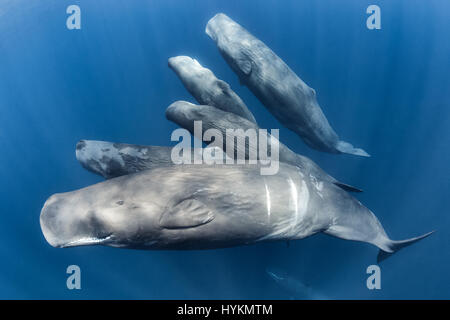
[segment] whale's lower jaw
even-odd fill
[[[254,245],[265,242],[282,242],[294,240],[299,240],[311,236],[311,234],[299,235],[294,236],[282,235],[278,233],[272,233],[265,236],[253,239],[233,239],[217,241],[212,241],[198,240],[194,241],[190,240],[183,241],[159,240],[152,240],[140,242],[132,242],[124,243],[119,240],[115,240],[111,237],[107,237],[103,239],[89,238],[84,238],[58,247],[65,248],[78,246],[97,245],[110,246],[110,247],[139,250],[172,251],[209,250],[225,249],[234,247]]]
[[[263,242],[288,241],[292,239],[278,239],[267,237],[265,239],[261,238],[253,240],[237,240],[208,242],[206,241],[200,241],[192,242],[194,241],[174,242],[170,243],[168,242],[155,240],[139,243],[138,242],[134,243],[133,242],[125,243],[114,240],[112,236],[109,236],[104,238],[86,237],[63,244],[57,245],[51,245],[57,248],[68,248],[82,246],[108,246],[116,248],[131,249],[139,250],[172,251],[209,250],[223,249],[242,246],[254,245]]]
[[[113,237],[111,235],[101,238],[91,237],[79,238],[81,239],[71,241],[64,244],[59,245],[56,247],[64,248],[80,246],[99,245],[106,245],[114,243],[112,241]]]

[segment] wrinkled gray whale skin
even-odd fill
[[[258,165],[236,165],[228,166],[188,165],[161,167],[108,180],[76,191],[52,195],[44,204],[40,217],[41,228],[47,242],[55,247],[67,247],[85,245],[105,245],[115,247],[146,249],[211,249],[250,244],[263,241],[290,240],[300,239],[322,232],[344,239],[371,243],[387,253],[392,253],[428,235],[401,241],[390,240],[375,215],[349,194],[333,184],[311,178],[297,167],[281,163],[277,175],[262,176]]]
[[[148,146],[90,140],[80,140],[76,146],[76,158],[84,168],[107,179],[113,178],[128,174],[135,173],[140,171],[154,168],[174,165],[171,157],[172,147],[162,146]],[[196,156],[201,158],[204,150],[203,148],[193,148],[185,151],[191,153],[191,160]]]
[[[220,130],[224,137],[229,135],[226,129],[242,129],[245,131],[249,129],[260,130],[258,125],[234,114],[228,113],[213,107],[204,105],[197,105],[184,101],[176,101],[169,106],[166,110],[166,118],[194,134],[194,121],[202,121],[203,136],[204,131],[212,128]],[[285,145],[279,142],[279,161],[300,167],[307,173],[322,180],[333,183],[347,191],[358,192],[362,191],[357,188],[340,182],[325,172],[314,162],[308,158],[295,153]],[[228,150],[224,140],[224,150],[230,158],[235,159],[238,152],[239,145],[235,144],[233,150]],[[247,159],[249,151],[247,147],[244,151]],[[268,141],[270,141],[270,134],[268,133]],[[240,136],[244,136],[242,133]]]
[[[246,85],[265,106],[284,126],[298,134],[310,147],[321,151],[333,153],[346,153],[361,156],[369,156],[364,150],[353,147],[350,143],[340,140],[323,113],[317,101],[315,91],[303,82],[272,50],[242,27],[224,14],[220,13],[211,18],[206,27],[206,32],[216,43],[221,54],[229,65],[238,76],[242,84]]]
[[[212,106],[222,110],[236,114],[252,122],[256,123],[255,118],[241,99],[230,87],[227,83],[217,78],[212,71],[204,67],[196,60],[187,56],[178,56],[169,58],[168,63],[169,67],[175,72],[182,82],[185,87],[189,92],[200,104]]]

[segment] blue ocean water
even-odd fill
[[[2,0],[0,8],[0,299],[199,299],[222,298],[287,299],[291,295],[266,274],[267,267],[281,270],[329,298],[352,299],[450,299],[450,235],[450,76],[450,2],[443,0],[388,0],[222,1],[204,0],[176,1]],[[290,243],[272,243],[210,251],[137,251],[104,247],[52,248],[45,240],[39,227],[39,214],[45,200],[53,193],[74,190],[101,181],[100,177],[84,170],[75,159],[75,145],[81,138],[150,145],[170,145],[170,133],[177,127],[165,119],[164,112],[167,106],[176,100],[194,101],[173,72],[167,66],[167,58],[176,55],[190,55],[229,84],[247,104],[263,128],[280,128],[280,139],[295,151],[311,158],[329,173],[341,180],[364,189],[356,197],[376,214],[391,238],[402,239],[437,230],[431,237],[403,250],[381,263],[381,290],[367,290],[366,267],[376,263],[377,249],[370,245],[320,235]],[[218,12],[224,12],[267,44],[310,86],[316,90],[319,102],[331,124],[342,138],[368,151],[372,158],[326,154],[311,150],[294,134],[281,126],[237,79],[204,31],[207,21]],[[82,273],[82,290],[66,289],[66,267],[73,264],[79,265]],[[381,7],[382,30],[368,30],[366,9],[371,3]],[[68,30],[66,8],[72,4],[81,6],[82,30]]]

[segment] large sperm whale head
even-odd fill
[[[213,73],[209,69],[202,67],[197,60],[187,56],[175,56],[177,57],[172,57],[168,59],[168,66],[176,73],[178,77],[182,80],[183,84],[188,85],[196,82],[191,79],[194,78],[201,78],[207,76],[213,76]]]
[[[84,168],[105,178],[111,178],[115,176],[123,175],[129,173],[126,169],[123,157],[115,143],[100,141],[80,140],[76,146],[76,158]]]
[[[224,111],[208,105],[197,105],[184,101],[176,101],[169,106],[166,110],[166,118],[171,121],[188,130],[193,133],[194,121],[202,121],[202,125],[204,130],[211,128],[218,129],[224,132],[227,129],[242,129],[246,130],[251,128],[256,130],[259,128],[257,124],[235,114]]]
[[[208,105],[224,111],[233,113],[242,117],[256,124],[256,120],[245,104],[226,82],[217,78],[211,70],[203,67],[197,60],[186,56],[169,57],[168,63],[169,67],[175,72],[182,82],[185,87],[196,100],[202,105]]]
[[[252,70],[251,48],[259,44],[259,41],[238,24],[226,15],[220,12],[208,21],[205,32],[216,44],[221,54],[230,66],[237,74],[241,78],[249,76]]]
[[[167,157],[168,150],[165,147],[133,145],[121,143],[115,143],[103,141],[87,140],[80,140],[76,146],[76,158],[84,168],[107,179],[138,172],[144,169],[148,169],[154,165],[165,165],[170,161]]]
[[[68,194],[55,194],[46,201],[41,212],[40,221],[41,226],[44,236],[48,243],[55,247],[66,247],[78,245],[99,243],[108,239],[112,234],[108,231],[99,220],[97,213],[93,210],[85,206],[72,195]]]
[[[203,113],[203,109],[196,105],[185,101],[176,101],[169,106],[166,110],[165,114],[167,119],[177,124],[181,127],[193,133],[194,131],[194,121],[202,120],[204,117]]]
[[[134,241],[134,237],[141,237],[140,228],[144,226],[151,231],[157,224],[158,215],[162,212],[155,204],[150,194],[148,202],[135,202],[135,195],[142,186],[138,185],[128,185],[120,177],[82,189],[71,192],[56,194],[52,195],[45,203],[41,211],[40,220],[41,229],[47,242],[54,247],[66,247],[87,245],[106,244],[115,246],[130,245]],[[125,184],[127,193],[120,191]],[[145,239],[152,236],[152,232],[148,232]]]

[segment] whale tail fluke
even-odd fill
[[[431,235],[435,231],[432,231],[417,237],[404,240],[397,241],[391,240],[384,246],[386,250],[380,249],[377,258],[377,262],[379,263],[384,260],[386,259],[399,250],[403,248],[421,240]]]
[[[370,157],[370,156],[367,152],[360,148],[357,148],[353,147],[353,145],[347,142],[340,140],[342,141],[338,141],[336,148],[340,153],[344,153],[349,154],[366,157]]]

